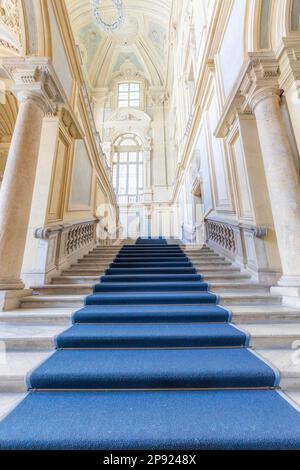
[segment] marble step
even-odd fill
[[[293,349],[291,344],[290,348],[284,349],[257,349],[256,352],[257,354],[277,368],[280,374],[281,379],[280,381],[280,385],[283,390],[291,390],[300,389],[300,362],[299,357],[300,355],[299,350]]]
[[[43,325],[13,324],[7,323],[0,326],[0,342],[5,345],[6,351],[17,350],[53,350],[55,346],[54,344],[54,340],[56,336],[66,329],[65,326],[59,325]]]
[[[0,366],[0,392],[8,392],[12,393],[16,392],[21,393],[27,391],[26,380],[27,374],[34,369],[49,357],[54,352],[44,351],[8,351],[6,354],[5,361],[1,361]]]
[[[89,295],[91,292],[94,283],[86,283],[84,284],[51,284],[42,286],[38,286],[33,289],[33,295],[61,295],[59,294],[68,295]],[[243,292],[247,291],[254,292],[269,292],[270,288],[268,286],[260,285],[249,282],[236,282],[228,281],[230,282],[209,283],[209,290],[215,293],[219,294],[219,292]],[[109,283],[106,287],[109,288]]]
[[[271,322],[273,323],[280,322],[283,324],[300,322],[300,310],[293,309],[282,305],[268,305],[263,304],[259,305],[249,305],[245,306],[227,305],[227,309],[231,311],[232,315],[232,321],[238,325],[250,324],[267,323]]]
[[[112,263],[108,263],[101,261],[81,260],[76,264],[72,265],[70,269],[76,268],[77,269],[82,269],[80,268],[89,269],[87,268],[96,269],[106,268]],[[232,266],[232,263],[227,261],[218,260],[206,261],[198,261],[198,260],[194,263],[194,267],[199,268],[221,268],[226,266],[227,267]],[[134,263],[132,261],[132,264],[136,264],[142,263],[145,261],[138,261],[138,260]],[[126,263],[126,261],[123,262]],[[148,262],[151,263],[151,261]]]
[[[90,253],[84,256],[80,259],[114,259],[118,254],[118,252],[115,252],[117,253],[110,255],[112,254],[108,254],[102,253],[104,254],[98,253]]]
[[[0,393],[23,393],[27,391],[26,380],[27,374],[45,360],[52,354],[48,351],[9,351],[6,355],[6,364],[0,366]],[[280,387],[284,390],[289,390],[293,393],[300,389],[300,363],[295,363],[293,355],[294,351],[290,349],[260,349],[255,352],[260,358],[262,358],[278,369],[281,378],[280,381]]]
[[[216,273],[210,272],[203,275],[203,279],[204,281],[209,283],[214,282],[216,283],[226,281],[230,282],[234,282],[251,281],[251,276],[248,274],[231,272],[229,271],[230,272]]]
[[[244,281],[235,281],[229,280],[231,281],[225,281],[215,282],[209,281],[209,290],[217,294],[227,292],[237,292],[241,291],[246,292],[246,291],[253,292],[270,292],[270,286]]]
[[[85,296],[81,295],[47,295],[49,296],[43,295],[44,296],[30,296],[26,297],[21,300],[21,308],[27,308],[25,309],[36,308],[70,308],[79,308],[83,307],[84,300]]]
[[[263,304],[255,306],[251,305],[245,306],[241,306],[227,305],[227,309],[231,311],[233,316],[232,321],[243,328],[243,324],[276,323],[288,324],[300,321],[300,310],[291,309],[280,305],[266,305]],[[69,326],[72,315],[78,308],[44,308],[24,309],[26,308],[13,311],[0,313],[0,328],[2,323],[32,324],[44,325],[42,324]]]
[[[45,308],[25,309],[26,308],[7,312],[0,312],[0,331],[3,323],[26,325],[28,324],[43,325],[47,325],[68,326],[70,323],[72,314],[78,309],[70,308]]]
[[[229,266],[215,266],[211,267],[205,266],[206,267],[200,266],[195,266],[195,267],[200,275],[201,274],[204,276],[212,274],[216,274],[222,276],[224,275],[222,274],[227,274],[231,273],[232,274],[241,274],[240,268],[231,265]]]
[[[87,276],[81,275],[83,276],[57,276],[52,279],[53,284],[93,284],[98,283],[101,276]],[[238,274],[226,273],[221,275],[211,274],[206,274],[204,281],[209,282],[221,282],[224,280],[232,281],[232,282],[236,281],[238,282],[244,280],[250,280],[252,276],[245,274]]]
[[[190,260],[196,261],[199,260],[214,260],[212,259],[221,260],[225,260],[225,257],[215,254],[211,253],[213,254],[200,254],[194,255],[190,254],[186,254]]]
[[[100,268],[94,268],[94,269],[78,267],[75,266],[67,270],[63,271],[62,275],[65,276],[95,276],[99,277],[105,273],[106,269],[108,269],[108,266],[107,266]]]
[[[52,280],[53,284],[65,284],[63,285],[69,284],[73,285],[80,284],[84,284],[93,285],[99,282],[101,276],[87,276],[83,275],[75,276],[68,276],[62,275],[64,276],[58,276],[53,278]]]
[[[60,326],[38,325],[26,325],[6,324],[1,326],[0,331],[0,340],[5,346],[7,351],[28,350],[51,350],[55,348],[55,337],[67,328]],[[300,324],[273,324],[251,325],[245,324],[241,329],[250,335],[250,347],[256,349],[289,349],[293,343],[299,340],[300,336]]]
[[[36,295],[26,297],[21,300],[21,308],[54,308],[58,307],[69,308],[79,308],[83,306],[85,295]],[[271,305],[277,305],[281,304],[281,297],[277,296],[273,296],[267,293],[255,292],[227,292],[221,294],[221,305],[225,306],[230,305],[259,305],[263,303]]]
[[[258,325],[248,324],[243,324],[240,328],[250,334],[250,346],[255,349],[278,349],[282,348],[287,349],[291,348],[294,343],[300,340],[300,323],[293,323],[287,324],[274,323],[270,324],[262,324]],[[299,358],[300,360],[300,353]]]

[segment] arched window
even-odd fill
[[[113,183],[119,202],[123,203],[138,202],[142,197],[144,189],[144,170],[143,165],[142,142],[135,134],[124,134],[116,140],[114,148],[113,165]]]

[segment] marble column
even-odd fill
[[[295,286],[300,286],[300,187],[281,113],[280,106],[280,91],[278,87],[264,87],[255,92],[251,97],[250,104],[256,117],[258,130],[269,193],[283,271],[283,275],[278,285]]]
[[[19,95],[19,110],[9,152],[0,195],[0,290],[19,289],[24,287],[20,277],[31,205],[37,162],[42,125],[45,109],[43,102],[30,94],[25,92]]]
[[[63,101],[53,75],[52,67],[48,58],[28,57],[24,58],[4,58],[0,64],[13,84],[11,90],[17,98],[19,103],[19,110],[9,151],[0,194],[0,310],[18,307],[19,298],[27,294],[23,283],[20,279],[34,187],[39,150],[43,119],[46,114],[55,114],[57,105]]]

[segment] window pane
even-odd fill
[[[131,151],[129,154],[129,162],[136,162],[137,160],[137,155],[134,151],[133,154]]]
[[[121,108],[125,108],[128,107],[128,102],[126,101],[120,101],[119,104],[120,109]]]
[[[137,168],[135,164],[130,164],[129,167],[129,183],[128,194],[131,195],[135,195],[137,192]]]
[[[140,89],[140,85],[137,83],[131,83],[130,86],[130,90],[133,91],[139,91]]]
[[[130,101],[130,106],[133,107],[139,107],[139,101],[137,101],[133,100],[135,101]]]
[[[127,83],[123,84],[119,84],[119,91],[124,92],[125,90],[125,92],[129,90],[129,84]]]
[[[141,189],[143,188],[143,164],[139,164],[139,182],[138,186],[140,190]]]
[[[122,152],[118,155],[120,155],[120,162],[122,163],[127,162],[127,154],[126,152]]]
[[[123,195],[126,194],[127,190],[127,165],[125,165],[121,164],[119,167],[119,194]]]

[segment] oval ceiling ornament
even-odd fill
[[[100,11],[101,5],[102,7],[103,0],[91,0],[92,14],[94,18],[97,25],[103,30],[108,33],[113,33],[120,29],[122,25],[124,20],[123,9],[123,4],[122,0],[111,0],[115,7],[117,11],[117,16],[116,20],[111,23],[107,23],[102,19]]]

